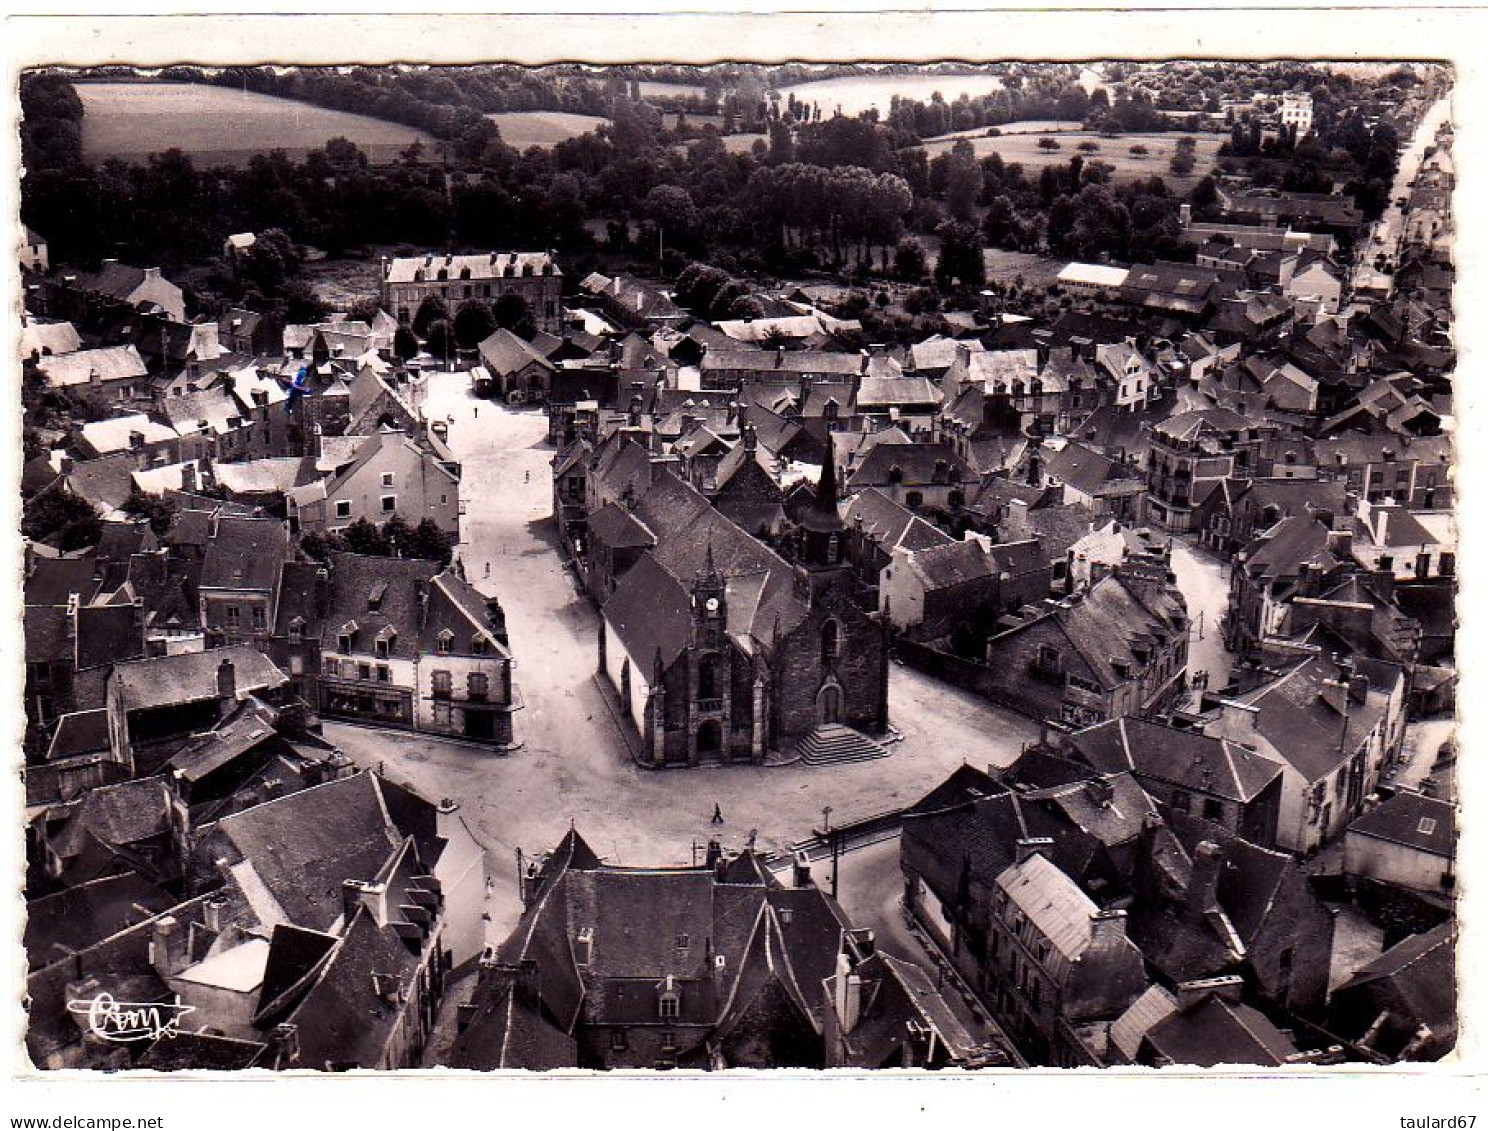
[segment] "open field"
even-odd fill
[[[1072,131],[1055,134],[1006,134],[996,137],[970,137],[977,157],[999,153],[1007,163],[1021,163],[1026,170],[1037,171],[1048,165],[1064,165],[1075,155],[1112,164],[1119,179],[1161,176],[1173,187],[1184,187],[1197,182],[1214,164],[1218,148],[1226,137],[1212,134],[1183,135],[1179,133],[1131,134],[1107,137],[1093,132]],[[1175,176],[1168,168],[1179,138],[1193,135],[1197,142],[1195,171],[1186,177]],[[930,156],[950,150],[956,141],[955,136],[926,140],[924,147]],[[1039,142],[1050,136],[1059,143],[1059,149],[1040,149]],[[1083,152],[1077,147],[1083,142],[1092,142],[1100,148],[1094,152]],[[1143,155],[1133,155],[1129,150],[1139,144],[1149,151]]]
[[[641,81],[638,85],[642,99],[657,98],[678,98],[695,96],[700,97],[707,93],[702,85],[651,81]]]
[[[798,100],[820,103],[824,117],[840,108],[844,115],[854,116],[867,109],[876,107],[882,115],[887,115],[891,100],[895,96],[928,103],[937,90],[947,103],[954,102],[964,93],[972,97],[994,93],[1002,86],[999,79],[987,75],[943,74],[915,75],[885,74],[847,76],[816,81],[780,89],[782,95],[794,94]]]
[[[1052,134],[1072,133],[1080,130],[1082,123],[1077,121],[1047,120],[1030,120],[1006,123],[996,127],[982,126],[925,139],[924,143],[927,147],[932,144],[951,143],[963,138],[974,139],[985,137],[989,129],[997,129],[1001,135]]]
[[[345,137],[361,147],[375,163],[390,161],[415,140],[431,148],[436,139],[411,127],[252,92],[188,83],[79,82],[75,86],[86,110],[81,134],[85,157],[98,160],[114,157],[133,159],[177,147],[202,165],[244,166],[253,155],[280,148],[296,158],[320,147],[334,137]]]
[[[496,123],[500,130],[503,141],[520,150],[535,146],[547,149],[561,142],[593,131],[607,120],[603,117],[558,111],[519,111],[489,114],[485,116]]]
[[[380,284],[380,266],[376,258],[366,259],[327,259],[303,265],[302,274],[318,297],[334,309],[344,310],[360,299],[377,296]]]

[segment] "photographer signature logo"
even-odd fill
[[[119,1043],[175,1037],[180,1033],[179,1022],[183,1016],[194,1011],[196,1007],[182,1003],[177,995],[172,1002],[158,1003],[117,1002],[110,993],[102,992],[92,998],[68,1001],[68,1013],[86,1017],[90,1032],[102,1040]]]

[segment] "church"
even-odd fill
[[[820,725],[844,726],[869,735],[887,729],[887,638],[881,616],[862,611],[851,599],[834,468],[827,461],[812,503],[798,516],[799,560],[793,565],[717,511],[694,488],[669,474],[663,474],[633,510],[655,543],[625,574],[603,606],[598,662],[639,740],[641,763],[657,768],[726,763],[761,763],[770,757],[787,757]]]

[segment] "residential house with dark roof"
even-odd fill
[[[1345,567],[1343,548],[1346,540],[1310,514],[1299,514],[1284,518],[1264,530],[1233,557],[1230,573],[1230,597],[1226,621],[1226,643],[1230,650],[1245,656],[1254,653],[1265,639],[1282,629],[1290,603],[1297,597],[1315,597],[1340,579]]]
[[[1315,448],[1319,476],[1344,480],[1350,493],[1375,504],[1387,498],[1405,503],[1413,509],[1434,510],[1450,506],[1451,488],[1449,477],[1452,455],[1452,441],[1446,436],[1371,435],[1357,430],[1317,440]]]
[[[1106,1029],[1148,986],[1142,954],[1127,935],[1125,910],[1102,910],[1049,859],[1050,841],[1030,838],[1019,841],[1016,861],[994,880],[982,995],[1002,1028],[1008,1032],[1030,1063],[1069,1067],[1102,1066],[1106,1057]]]
[[[854,966],[848,948],[839,956],[839,969],[825,983],[826,1006],[822,1016],[827,1068],[877,1069],[881,1068],[960,1069],[1025,1066],[1010,1039],[992,1022],[945,995],[923,968],[875,948]],[[871,933],[859,932],[858,949],[872,945]]]
[[[1261,473],[1261,450],[1263,426],[1228,409],[1216,408],[1179,413],[1153,427],[1147,461],[1149,515],[1152,522],[1172,531],[1194,530],[1194,508],[1213,485],[1224,478],[1247,478]]]
[[[1408,790],[1402,790],[1362,814],[1348,826],[1344,840],[1343,874],[1403,888],[1436,894],[1452,894],[1456,883],[1456,811],[1451,803]]]
[[[167,655],[114,664],[108,676],[106,688],[111,757],[122,764],[137,767],[146,747],[172,742],[214,727],[218,721],[235,711],[239,703],[253,695],[274,706],[286,701],[288,679],[264,654],[246,643],[202,651]]]
[[[1103,773],[1130,772],[1165,812],[1191,813],[1263,848],[1274,845],[1280,809],[1283,773],[1279,766],[1240,744],[1189,729],[1181,730],[1140,718],[1123,717],[1084,728],[1055,741],[1060,752]]]
[[[1450,512],[1414,513],[1400,503],[1390,499],[1374,502],[1365,499],[1358,502],[1353,518],[1349,554],[1362,569],[1370,573],[1388,575],[1399,581],[1425,582],[1435,578],[1452,578],[1456,572],[1456,538],[1454,517]]]
[[[890,564],[896,552],[925,550],[933,547],[950,545],[955,542],[948,534],[902,506],[876,488],[868,488],[851,496],[843,509],[843,522],[845,530],[844,557],[855,566],[859,582],[876,591],[883,570]]]
[[[114,259],[105,259],[97,271],[86,271],[59,267],[51,276],[41,280],[37,299],[42,305],[40,312],[79,323],[94,321],[107,312],[123,308],[130,311],[159,312],[178,323],[185,321],[184,295],[180,287],[163,277],[158,267],[141,268],[122,264]]]
[[[1261,1012],[1242,1000],[1243,980],[1232,975],[1181,982],[1173,991],[1157,984],[1149,988],[1109,1029],[1114,1064],[1129,1064],[1152,1068],[1181,1067],[1211,1068],[1232,1065],[1253,1065],[1269,1067],[1320,1062],[1317,1055],[1300,1052],[1293,1040]]]
[[[1165,826],[1148,825],[1132,882],[1131,933],[1153,969],[1169,984],[1235,974],[1245,979],[1250,997],[1293,1015],[1320,1020],[1327,995],[1334,942],[1334,914],[1313,889],[1307,865],[1287,852],[1264,848],[1228,834],[1219,824],[1170,808]]]
[[[1225,478],[1208,493],[1196,509],[1195,521],[1203,545],[1223,555],[1232,556],[1283,519],[1300,516],[1314,518],[1331,529],[1347,514],[1346,489],[1341,481],[1271,476],[1252,478]]]
[[[1281,766],[1284,777],[1277,845],[1299,854],[1312,851],[1338,836],[1363,811],[1366,800],[1379,786],[1385,767],[1399,752],[1404,726],[1405,677],[1400,668],[1383,662],[1358,659],[1336,663],[1319,656],[1297,663],[1287,671],[1246,694],[1222,701],[1218,715],[1206,728],[1206,733],[1253,748],[1257,754]]]
[[[293,555],[285,524],[274,518],[251,518],[213,514],[202,569],[196,584],[200,605],[200,621],[212,646],[265,641],[272,632],[277,612],[278,590],[283,564]]]
[[[1087,725],[1125,715],[1144,715],[1178,692],[1184,685],[1188,659],[1188,615],[1181,595],[1164,570],[1130,561],[1086,590],[1073,594],[1052,607],[1034,608],[1015,625],[993,635],[987,642],[984,668],[979,669],[974,689],[995,701],[1037,718]]]
[[[796,866],[794,887],[784,888],[750,850],[730,858],[714,843],[703,866],[675,868],[624,867],[603,863],[577,832],[571,829],[552,853],[531,860],[522,874],[524,910],[515,930],[483,961],[473,1000],[464,1011],[450,1066],[475,1069],[822,1068],[829,1062],[824,1040],[826,985],[845,966],[850,975],[873,956],[870,932],[857,932],[834,901],[811,882],[809,864]],[[922,1007],[942,1018],[945,1005],[931,1000]]]
[[[300,532],[341,532],[361,518],[380,526],[396,514],[412,527],[430,518],[452,542],[458,538],[460,507],[458,470],[442,459],[432,445],[398,431],[380,430],[363,441],[352,463],[321,481],[296,490],[290,501],[290,519]]]
[[[1144,514],[1147,482],[1139,469],[1116,461],[1074,440],[1057,438],[1025,453],[1023,466],[1015,470],[1015,475],[1026,480],[1030,486],[1056,487],[1061,489],[1063,503],[1086,506],[1098,517],[1115,518],[1127,523],[1141,523]]]
[[[530,344],[504,328],[500,328],[479,344],[479,354],[490,379],[484,389],[477,380],[476,394],[498,397],[512,403],[544,403],[548,398],[555,367],[549,359],[535,350]]]
[[[1458,1033],[1457,928],[1451,920],[1431,930],[1405,939],[1356,971],[1351,978],[1335,990],[1329,1002],[1328,1028],[1367,1056],[1386,1062],[1426,1062],[1440,1060],[1454,1049]]]
[[[969,533],[963,541],[949,541],[918,549],[896,546],[878,578],[879,611],[899,630],[924,641],[943,637],[974,611],[999,612],[1042,599],[1049,594],[1050,571],[1037,541],[995,546],[988,537]]]
[[[511,655],[494,630],[485,601],[464,581],[434,562],[332,553],[329,565],[329,596],[321,623],[320,708],[324,714],[363,720],[379,725],[456,735],[505,747],[513,743],[511,714],[521,706],[511,677]]]
[[[974,485],[974,478],[963,460],[945,443],[877,444],[861,461],[846,482],[846,493],[850,496],[870,487],[875,488],[909,510],[929,509],[954,510],[964,506],[968,490]]]
[[[779,532],[785,520],[784,492],[777,479],[774,458],[760,447],[756,430],[752,425],[745,425],[741,439],[720,459],[715,471],[711,490],[706,492],[720,512],[743,529],[757,536],[773,536]]]

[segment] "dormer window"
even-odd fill
[[[577,966],[586,967],[591,964],[594,938],[594,927],[584,927],[579,932],[575,944],[575,959]]]
[[[669,975],[661,985],[659,999],[659,1018],[664,1019],[674,1019],[680,1016],[680,993],[676,987],[674,978]]]
[[[683,933],[676,936],[675,942],[676,950],[681,953],[685,954],[690,948],[690,935]]]
[[[447,629],[441,631],[436,638],[435,643],[435,650],[437,655],[446,655],[450,654],[453,637],[453,633]]]
[[[386,626],[377,633],[374,644],[374,648],[377,658],[384,659],[388,657],[391,648],[397,637],[397,631],[390,626]]]
[[[302,640],[305,621],[299,617],[295,617],[290,622],[288,626],[288,634],[291,641],[297,642]]]
[[[470,650],[471,654],[475,656],[482,656],[486,654],[488,645],[484,637],[477,635],[471,639]]]

